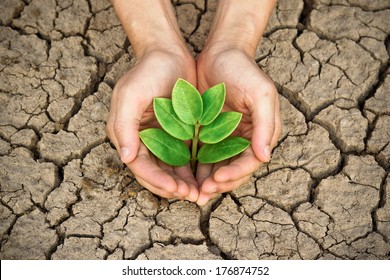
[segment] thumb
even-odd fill
[[[142,118],[143,110],[142,111],[143,106],[137,102],[129,95],[125,95],[120,99],[118,99],[116,111],[116,115],[114,125],[114,133],[117,140],[117,148],[121,158],[122,162],[127,163],[132,162],[136,158],[138,151],[140,143],[139,135],[140,119]]]
[[[272,142],[273,136],[275,132],[275,94],[272,90],[266,93],[264,92],[256,95],[255,101],[252,104],[253,108],[251,114],[253,125],[252,144],[252,148],[256,156],[260,161],[264,162],[268,162],[271,157]]]
[[[117,139],[118,147],[118,152],[120,153],[120,157],[123,163],[129,163],[133,161],[137,155],[139,147],[140,142],[139,137],[139,123],[133,118],[128,117],[116,120],[114,126],[114,132]]]

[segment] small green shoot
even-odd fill
[[[150,128],[140,132],[140,138],[147,148],[158,158],[164,162],[172,166],[182,166],[191,162],[191,168],[195,173],[197,161],[206,164],[218,162],[232,157],[242,152],[250,145],[250,141],[244,138],[236,136],[229,136],[238,126],[242,118],[242,114],[238,112],[221,112],[225,101],[226,92],[224,83],[213,86],[201,95],[195,87],[183,79],[179,79],[174,86],[172,93],[172,99],[162,98],[155,98],[153,104],[156,117],[162,128]],[[191,140],[191,153],[190,151],[184,140]],[[198,152],[199,142],[203,143]]]

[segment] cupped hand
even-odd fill
[[[155,158],[139,140],[139,131],[149,127],[159,127],[152,106],[154,97],[170,97],[173,86],[178,78],[182,78],[196,85],[196,72],[195,63],[190,54],[182,55],[168,51],[159,51],[155,50],[146,54],[136,62],[133,68],[126,73],[117,83],[113,90],[107,127],[108,136],[120,155],[121,159],[130,169],[139,183],[152,192],[162,197],[187,199],[191,201],[196,201],[198,197],[198,185],[193,175],[189,165],[181,167],[171,167]]]
[[[230,49],[206,48],[197,59],[197,70],[198,88],[200,92],[204,92],[207,88],[219,83],[224,82],[226,86],[226,100],[224,110],[229,111],[237,111],[243,114],[242,121],[234,133],[252,141],[251,146],[240,155],[220,163],[204,165],[200,164],[196,175],[200,188],[197,203],[202,206],[210,199],[218,194],[230,191],[247,182],[254,172],[259,168],[261,164],[270,160],[272,150],[276,144],[281,132],[281,123],[278,94],[272,81],[256,64],[253,58],[248,55],[242,50],[234,48]]]

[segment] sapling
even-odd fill
[[[162,128],[152,128],[146,129],[140,132],[140,138],[147,148],[158,158],[164,162],[172,166],[182,166],[191,163],[191,167],[194,173],[198,161],[205,164],[218,162],[232,157],[242,152],[250,145],[250,141],[244,138],[236,136],[229,136],[238,126],[242,118],[242,114],[238,112],[221,112],[225,101],[226,92],[224,83],[219,84],[212,87],[207,90],[201,95],[195,87],[183,79],[179,79],[174,86],[172,93],[172,99],[162,98],[155,98],[153,102],[154,111],[157,119]],[[191,152],[185,141],[191,139]]]

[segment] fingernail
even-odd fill
[[[268,144],[266,147],[265,145],[263,152],[265,156],[267,159],[267,161],[269,161],[271,156],[271,152],[270,147]]]
[[[122,147],[120,150],[120,156],[122,161],[125,162],[126,162],[126,158],[130,155],[130,150],[126,147]]]

